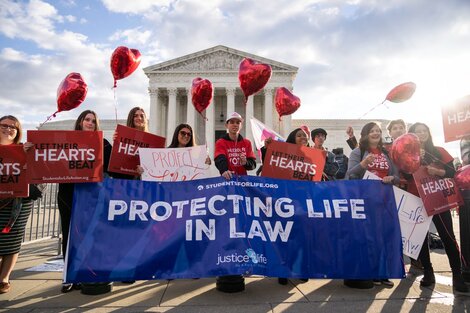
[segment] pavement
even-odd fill
[[[258,312],[388,312],[470,312],[470,294],[453,294],[451,274],[447,258],[443,250],[432,250],[431,257],[436,274],[437,284],[432,288],[420,288],[419,283],[422,273],[408,273],[407,278],[400,280],[394,280],[395,286],[389,289],[379,286],[369,290],[355,290],[344,286],[342,280],[326,280],[312,279],[305,283],[294,279],[285,286],[278,284],[275,278],[252,277],[246,278],[246,291],[229,295],[215,290],[215,279],[138,281],[131,285],[120,283],[114,283],[112,292],[100,295],[85,295],[76,290],[66,294],[60,293],[62,272],[31,272],[26,269],[57,259],[58,238],[23,245],[20,257],[11,278],[12,290],[8,293],[0,295],[0,312],[162,312],[218,312],[229,313]]]

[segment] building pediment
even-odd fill
[[[241,51],[220,45],[215,47],[207,49],[181,57],[161,63],[144,68],[144,71],[147,75],[155,73],[170,72],[204,72],[208,71],[213,72],[217,72],[238,71],[240,62],[245,58],[249,58],[262,63],[269,64],[274,72],[291,72],[296,73],[298,69],[297,67],[286,64],[265,58]]]

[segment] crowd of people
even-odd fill
[[[333,149],[332,153],[323,146],[327,138],[327,131],[322,128],[316,128],[309,134],[302,128],[295,129],[288,135],[286,143],[322,150],[325,156],[325,164],[321,180],[326,181],[345,179],[362,179],[366,170],[378,175],[384,184],[395,185],[415,195],[419,195],[412,175],[401,172],[389,156],[393,140],[406,133],[406,123],[402,120],[393,120],[386,126],[392,141],[384,144],[382,131],[379,124],[371,122],[364,125],[357,140],[351,127],[346,130],[348,137],[347,144],[353,149],[349,157],[345,156],[342,148]],[[17,261],[26,224],[34,201],[42,195],[44,185],[30,185],[30,196],[26,198],[14,198],[0,199],[0,231],[0,275],[0,293],[10,292],[10,275]],[[461,190],[466,204],[460,208],[461,251],[454,235],[451,212],[449,211],[434,215],[432,219],[442,240],[452,271],[453,288],[460,292],[469,292],[466,283],[470,282],[470,237],[468,233],[470,226],[470,190]],[[240,114],[233,112],[228,115],[225,122],[226,134],[216,142],[213,162],[222,177],[229,180],[235,175],[244,175],[257,168],[256,157],[251,142],[240,134],[244,120]],[[421,164],[426,167],[428,174],[433,176],[451,178],[455,175],[452,156],[443,148],[435,146],[428,126],[422,123],[411,124],[408,132],[418,136],[421,147]],[[74,187],[74,183],[60,183],[57,197],[62,227],[62,251],[65,258],[70,227]],[[9,115],[0,118],[0,145],[20,144],[22,135],[22,126],[16,117]],[[187,124],[181,124],[176,127],[168,148],[192,147],[196,145],[193,128]],[[422,264],[424,275],[420,282],[422,287],[432,286],[436,282],[430,257],[428,240],[426,235],[418,260],[413,260]],[[238,292],[245,289],[244,277],[241,275],[217,276],[216,288],[223,292]],[[95,131],[100,130],[98,115],[89,109],[80,114],[75,123],[74,131]],[[138,166],[135,175],[124,175],[107,171],[112,148],[110,143],[104,138],[103,146],[104,176],[122,179],[138,179],[143,172],[142,167]],[[148,120],[144,109],[136,107],[129,112],[126,126],[148,133]],[[378,285],[393,287],[393,282],[387,279],[365,280],[344,280],[345,285],[352,288],[366,289]],[[470,137],[462,139],[461,145],[463,165],[470,164]],[[83,288],[81,284],[62,284],[63,293]],[[273,138],[267,138],[261,151],[264,162],[267,148],[272,142]],[[288,284],[288,277],[279,277],[278,282],[283,285]],[[33,145],[27,142],[22,145],[26,153]],[[206,160],[207,165],[213,164],[209,154]],[[119,135],[115,132],[114,139]]]

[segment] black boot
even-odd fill
[[[241,275],[229,275],[227,276],[221,276],[217,277],[216,282],[216,289],[219,291],[227,293],[231,293],[240,292],[245,290],[245,284],[244,277]]]
[[[370,289],[374,287],[374,284],[372,280],[357,280],[345,279],[344,281],[344,285],[350,288],[363,289]]]
[[[431,269],[424,269],[424,275],[420,282],[420,286],[424,287],[428,287],[434,284],[435,284],[435,278],[433,270],[433,268],[429,268]]]
[[[278,283],[282,285],[287,285],[288,283],[288,279],[286,278],[278,278]]]
[[[461,292],[469,292],[469,290],[460,272],[456,273],[453,273],[453,280],[452,278],[453,283],[453,287],[456,291]]]
[[[462,272],[462,276],[464,280],[466,283],[470,283],[470,269],[463,269]]]

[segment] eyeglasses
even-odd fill
[[[184,137],[186,136],[187,137],[191,137],[191,133],[189,132],[184,131],[180,131],[179,134]]]
[[[0,124],[0,128],[3,130],[7,130],[7,129],[9,130],[16,131],[18,130],[16,126],[7,124]]]

